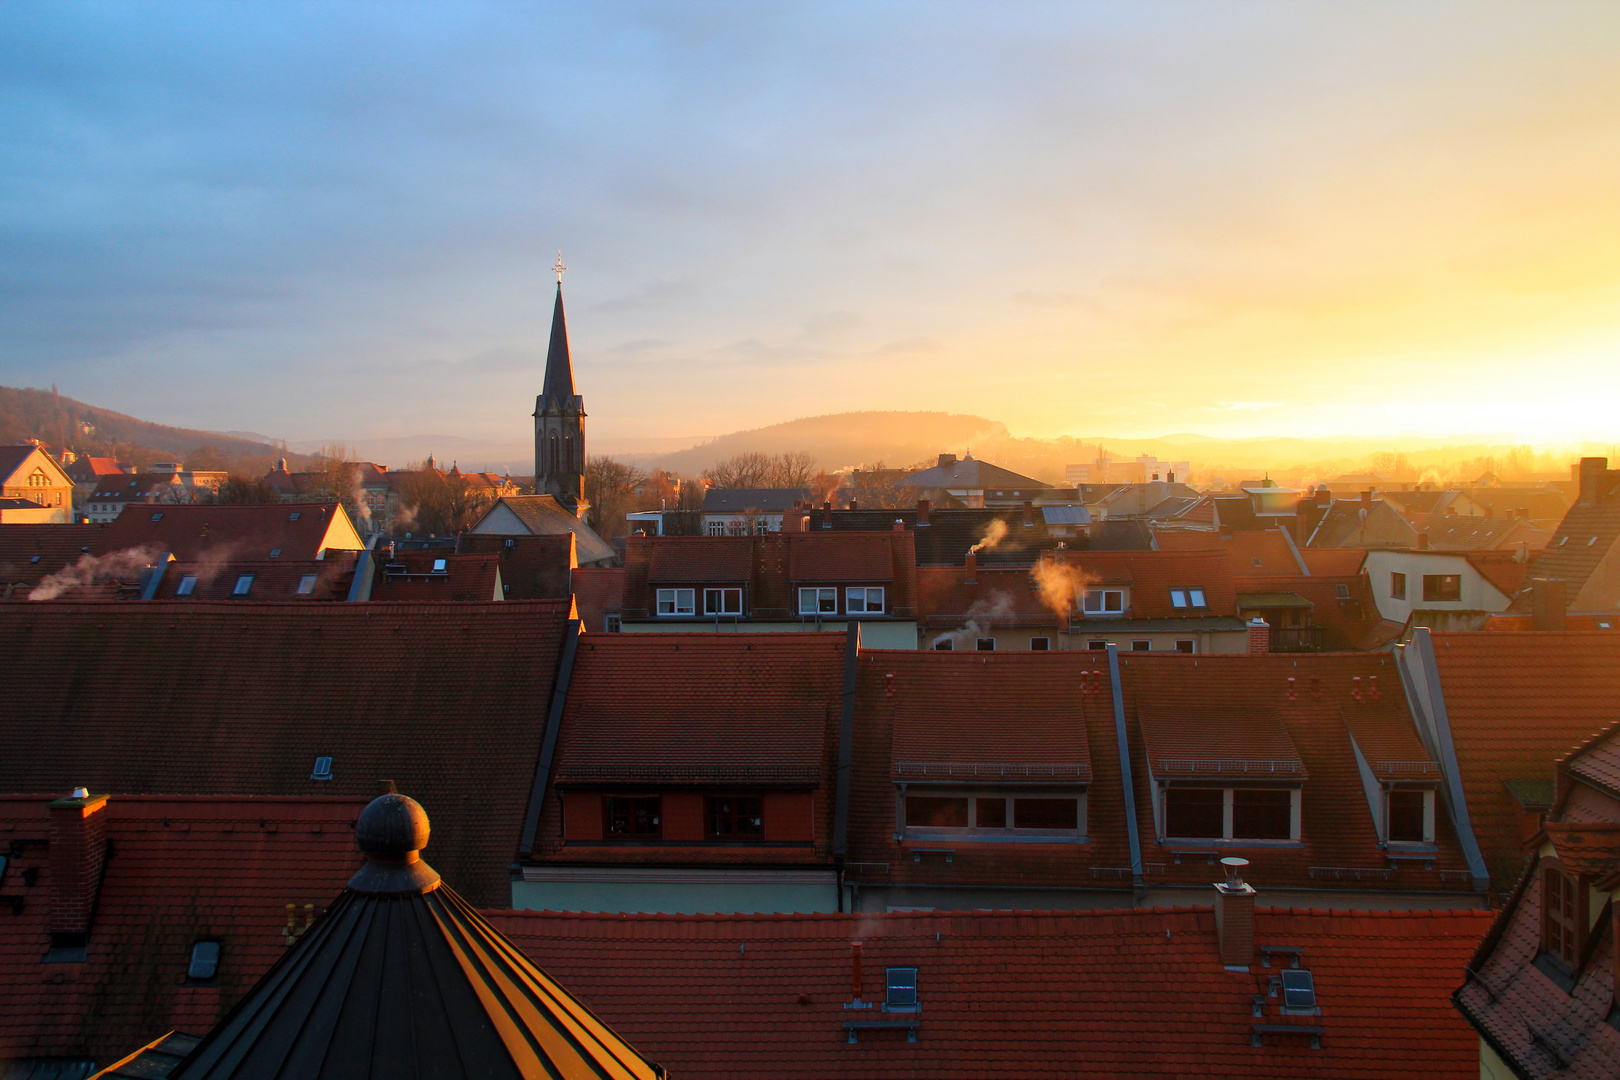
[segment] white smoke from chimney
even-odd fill
[[[139,547],[101,556],[85,555],[75,564],[45,577],[30,591],[28,599],[42,601],[56,599],[69,590],[93,584],[99,579],[124,579],[132,576],[153,563],[160,553],[153,548]]]
[[[968,608],[965,625],[956,630],[939,634],[930,644],[930,648],[936,648],[940,642],[947,640],[953,641],[953,648],[964,647],[1001,621],[1009,620],[1016,612],[1007,593],[998,590],[976,601]]]
[[[991,519],[981,536],[980,541],[969,549],[969,553],[976,553],[982,550],[991,550],[998,546],[1005,538],[1009,530],[1005,521],[999,518]]]

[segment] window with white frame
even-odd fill
[[[837,588],[799,588],[799,610],[801,614],[837,614]]]
[[[947,832],[990,839],[1011,836],[1083,836],[1086,826],[1086,795],[1084,791],[1066,790],[1011,791],[979,790],[928,791],[912,788],[901,798],[902,826],[906,831]]]
[[[705,588],[704,593],[704,614],[709,615],[727,614],[740,615],[742,590],[738,588]]]
[[[746,536],[750,533],[747,521],[743,519],[734,519],[726,523],[726,534],[732,536]]]
[[[723,536],[726,532],[726,525],[724,521],[718,520],[711,520],[707,522],[705,527],[707,535],[714,536]]]
[[[605,615],[605,631],[609,633],[617,633],[622,631],[622,616],[618,614]]]
[[[772,530],[772,526],[770,521],[763,517],[755,519],[754,528],[755,535],[768,535]]]
[[[1031,637],[1029,647],[1031,651],[1050,651],[1051,647],[1051,639],[1048,637]]]
[[[694,614],[695,592],[690,588],[657,589],[657,615],[662,616],[678,616]]]
[[[852,613],[881,614],[884,610],[884,587],[854,587],[846,589],[846,611]]]
[[[1180,609],[1208,607],[1203,588],[1188,587],[1171,589],[1170,595],[1173,608]]]
[[[1082,609],[1087,616],[1114,615],[1122,615],[1124,610],[1124,591],[1120,589],[1086,589],[1083,594]]]
[[[1406,788],[1393,788],[1386,791],[1386,840],[1390,843],[1433,843],[1435,835],[1435,793],[1434,789]]]
[[[1161,821],[1164,835],[1169,838],[1239,841],[1249,840],[1280,841],[1298,840],[1300,836],[1301,789],[1284,787],[1266,788],[1238,788],[1171,785],[1161,788]]]

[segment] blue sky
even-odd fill
[[[541,373],[556,250],[562,248],[575,361],[597,436],[608,441],[709,435],[818,413],[877,408],[945,409],[990,415],[1022,434],[1490,432],[1537,440],[1617,438],[1611,409],[1620,391],[1620,4],[677,4],[665,5],[10,3],[0,20],[0,383],[43,386],[155,420],[304,439],[373,438],[428,432],[521,441]]]

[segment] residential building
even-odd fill
[[[1114,460],[1102,455],[1090,464],[1072,464],[1065,467],[1065,483],[1074,486],[1092,484],[1142,484],[1161,480],[1174,483],[1179,478],[1184,484],[1191,474],[1190,461],[1163,461],[1152,455],[1142,454],[1133,461]]]
[[[1422,546],[1411,549],[1380,548],[1367,551],[1365,564],[1380,616],[1393,622],[1428,626],[1434,630],[1477,629],[1490,614],[1506,611],[1513,597],[1519,592],[1528,568],[1521,551],[1448,551]]]
[[[1162,651],[1200,654],[1250,652],[1253,646],[1247,624],[1238,617],[1236,590],[1226,554],[1218,551],[1067,551],[1052,552],[1036,570],[1038,579],[1058,582],[1048,590],[1068,602],[1063,634],[1072,639],[1066,647],[1095,650],[1114,644],[1127,651]]]
[[[496,534],[464,533],[457,538],[455,551],[460,554],[493,554],[498,556],[501,587],[506,600],[566,599],[570,595],[572,575],[578,570],[577,536],[570,531],[556,534],[501,536]]]
[[[910,474],[899,481],[900,486],[916,490],[922,495],[937,492],[960,502],[963,507],[971,509],[990,507],[1016,507],[1027,501],[1037,505],[1074,503],[1075,494],[1072,488],[1058,487],[973,458],[970,451],[960,460],[953,454],[940,454],[936,466]]]
[[[551,494],[528,495],[509,495],[498,498],[468,530],[471,535],[507,537],[556,536],[571,533],[576,541],[576,558],[578,566],[612,566],[620,561],[619,554],[585,522],[584,518]]]
[[[733,536],[756,535],[782,531],[783,516],[787,511],[799,509],[807,504],[810,492],[808,488],[759,489],[732,489],[712,487],[705,492],[701,512],[701,525],[704,536]]]
[[[1479,1074],[1481,1078],[1611,1076],[1620,1058],[1617,993],[1620,989],[1620,750],[1620,730],[1612,725],[1556,762],[1553,803],[1526,844],[1529,859],[1519,883],[1465,969],[1465,980],[1453,995],[1453,1003],[1479,1034]]]
[[[98,476],[81,495],[81,506],[86,519],[92,522],[111,522],[121,514],[126,506],[140,504],[185,505],[211,502],[218,489],[229,477],[224,471],[186,471],[181,462],[155,464],[145,473],[111,473]]]
[[[1528,578],[1562,582],[1570,612],[1614,615],[1620,608],[1620,470],[1609,469],[1606,457],[1586,457],[1579,460],[1577,498],[1548,543],[1533,559]],[[1521,593],[1513,608],[1520,614],[1529,610],[1530,597]]]
[[[354,515],[358,529],[366,536],[396,534],[411,517],[411,509],[421,497],[421,490],[435,488],[454,489],[487,502],[519,493],[519,486],[508,477],[488,472],[463,472],[455,462],[448,472],[442,470],[431,454],[422,470],[392,470],[387,466],[368,461],[348,462],[324,471],[288,472],[284,457],[266,474],[265,481],[278,492],[283,503],[325,502],[342,499]]]
[[[95,792],[350,796],[375,794],[380,780],[392,779],[441,807],[434,819],[436,864],[458,879],[463,896],[481,906],[504,907],[513,902],[511,869],[532,790],[562,646],[571,630],[568,601],[481,603],[63,603],[0,606],[0,648],[14,669],[52,672],[29,688],[26,707],[9,709],[0,724],[7,752],[0,754],[0,791],[50,791],[56,778],[73,775]],[[280,903],[320,898],[288,896],[265,915],[273,926]]]
[[[513,907],[549,910],[644,911],[831,911],[839,905],[835,826],[841,697],[852,679],[854,634],[584,634],[563,659],[564,683],[547,719],[545,743],[556,755],[543,761],[520,849],[526,856],[512,894]]]
[[[572,595],[578,617],[584,630],[590,633],[619,632],[622,628],[625,570],[621,567],[582,567],[574,570],[571,575]]]
[[[876,648],[914,648],[917,641],[917,605],[914,533],[892,529],[882,532],[806,531],[759,536],[649,537],[637,535],[627,538],[620,626],[626,632],[679,632],[842,631],[851,621],[861,623],[863,639]]]
[[[514,912],[489,913],[489,921],[642,1052],[685,1080],[798,1080],[843,1075],[885,1080],[1003,1076],[1048,1080],[1080,1076],[1151,1077],[1204,1075],[1368,1080],[1397,1073],[1461,1080],[1478,1076],[1476,1039],[1445,999],[1489,921],[1489,912],[1372,913],[1277,907],[1262,875],[1247,875],[1246,887],[1222,895],[1206,880],[1195,908],[1041,912],[1003,910],[793,915],[603,915]]]
[[[0,825],[8,846],[0,856],[0,897],[10,902],[0,952],[0,1075],[85,1077],[168,1030],[200,1035],[229,1011],[294,940],[301,940],[360,862],[351,830],[367,799],[315,791],[279,797],[236,795],[112,795],[82,788],[75,794],[0,795]]]
[[[0,524],[0,599],[24,599],[41,581],[79,563],[90,553],[105,525],[69,524]]]
[[[489,602],[505,600],[499,553],[442,553],[430,550],[397,550],[381,554],[376,560],[375,579],[370,588],[371,601],[440,601]]]
[[[58,463],[37,444],[26,443],[13,446],[0,446],[0,500],[19,500],[44,509],[47,513],[47,521],[39,521],[23,507],[15,505],[9,507],[13,514],[30,517],[25,523],[68,523],[73,521],[73,481]]]

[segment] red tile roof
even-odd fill
[[[1528,561],[1519,561],[1515,556],[1519,553],[1509,550],[1493,551],[1473,551],[1465,554],[1466,561],[1488,582],[1511,600],[1523,585],[1529,566]]]
[[[1527,614],[1520,615],[1516,614],[1495,613],[1479,627],[1480,630],[1497,632],[1504,631],[1531,631],[1535,629],[1534,616]],[[1607,629],[1613,630],[1620,619],[1615,617],[1603,618],[1591,615],[1569,614],[1565,616],[1565,630],[1570,631],[1597,631]]]
[[[106,526],[98,524],[0,524],[0,594],[7,585],[32,586],[43,578],[79,562],[94,544]],[[21,598],[17,589],[13,591],[13,598]]]
[[[0,791],[45,790],[83,783],[95,791],[375,795],[379,779],[394,779],[433,807],[435,866],[478,903],[509,903],[508,866],[518,845],[568,610],[567,602],[405,604],[61,603],[0,606],[0,652],[14,669],[52,672],[30,688],[28,712],[1,720]],[[316,756],[332,756],[333,781],[310,781]]]
[[[431,550],[401,550],[377,560],[371,595],[373,601],[470,601],[487,602],[507,599],[501,589],[500,556],[496,554],[460,554]],[[434,567],[443,560],[443,570],[436,572]]]
[[[1131,585],[1128,616],[1140,619],[1196,617],[1215,615],[1234,615],[1236,610],[1236,589],[1227,554],[1216,551],[1169,552],[1117,552],[1068,551],[1056,553],[1061,561],[1087,579],[1103,584],[1127,583]],[[1204,588],[1207,606],[1201,609],[1174,608],[1169,590],[1186,587]]]
[[[868,534],[832,531],[790,536],[790,562],[788,573],[790,580],[802,582],[891,581],[895,576],[892,533]]]
[[[684,1080],[862,1078],[952,1078],[1199,1075],[1384,1079],[1394,1075],[1470,1078],[1478,1076],[1478,1040],[1446,1000],[1461,967],[1489,924],[1486,912],[1370,913],[1263,909],[1256,914],[1256,942],[1297,946],[1314,979],[1322,1017],[1281,1018],[1268,990],[1276,968],[1231,973],[1220,966],[1212,911],[1201,908],[1092,911],[754,916],[606,916],[492,912],[489,919],[628,1040]],[[851,941],[863,943],[863,997],[882,998],[886,967],[916,967],[920,1011],[916,1043],[899,1031],[863,1031],[853,1046],[845,1040],[844,1022],[905,1015],[851,1010]],[[1322,1026],[1322,1048],[1314,1051],[1304,1035],[1265,1035],[1259,1048],[1251,1046],[1252,1024],[1284,1021]],[[1251,1014],[1255,994],[1263,1000],[1263,1020]]]
[[[93,552],[99,556],[139,548],[172,554],[182,562],[267,559],[275,549],[283,560],[314,561],[327,544],[357,549],[363,546],[339,502],[321,504],[160,505],[146,504],[128,507],[104,531]]]
[[[1599,632],[1433,633],[1432,641],[1456,754],[1474,831],[1490,868],[1495,890],[1508,889],[1519,874],[1522,809],[1505,786],[1505,780],[1553,780],[1555,760],[1614,721],[1620,694],[1620,634]]]
[[[580,567],[572,572],[573,595],[583,627],[590,632],[602,632],[606,630],[605,618],[609,614],[622,614],[625,572],[623,568]]]
[[[1601,878],[1613,873],[1620,864],[1620,821],[1614,822],[1585,822],[1549,823],[1543,828],[1565,869],[1572,874]]]
[[[1138,702],[1138,715],[1149,766],[1155,780],[1193,777],[1305,780],[1305,765],[1281,723],[1272,711],[1230,706],[1221,701],[1190,701],[1183,698],[1172,703],[1159,700]]]
[[[1160,551],[1225,551],[1232,574],[1240,578],[1252,575],[1301,576],[1302,570],[1287,536],[1275,529],[1220,534],[1212,532],[1177,530],[1155,531],[1154,537]]]
[[[365,797],[112,796],[101,811],[113,853],[108,859],[84,963],[41,964],[49,943],[47,916],[53,887],[47,802],[53,795],[0,795],[0,839],[16,848],[4,877],[5,892],[22,898],[21,911],[7,914],[0,950],[0,1057],[90,1057],[106,1064],[171,1029],[203,1033],[283,954],[286,904],[295,904],[300,926],[308,903],[319,913],[337,895],[360,862],[351,830]],[[188,985],[186,976],[192,945],[203,938],[223,942],[217,982]]]
[[[1352,576],[1359,573],[1366,554],[1365,549],[1355,548],[1302,548],[1301,551],[1313,575],[1336,576]]]
[[[1088,781],[1093,777],[1087,731],[1076,689],[1054,686],[1050,681],[1029,679],[1023,665],[960,664],[951,653],[924,651],[897,673],[883,672],[883,699],[873,704],[893,710],[892,774],[895,778],[913,781],[965,779],[971,782],[1008,783],[1051,781]],[[964,701],[978,701],[985,706],[981,711],[960,708]],[[878,668],[895,656],[878,653]]]
[[[1620,722],[1613,725],[1559,762],[1563,770],[1571,776],[1620,798]]]
[[[637,538],[646,546],[649,556],[647,580],[654,583],[746,582],[751,578],[753,541],[751,537],[673,537]]]
[[[1033,587],[1029,568],[979,568],[970,584],[965,568],[941,567],[917,569],[918,615],[923,625],[934,627],[958,627],[971,618],[986,627],[1031,625],[1056,626],[1060,621],[1059,615],[1042,602],[1040,592]]]
[[[1313,575],[1308,577],[1256,576],[1239,579],[1244,591],[1287,593],[1298,596],[1312,603],[1311,622],[1323,628],[1323,648],[1334,651],[1355,650],[1380,619],[1370,582],[1365,575],[1355,573],[1344,576]]]
[[[500,573],[506,600],[564,599],[569,595],[571,572],[578,568],[575,534],[568,532],[559,534],[504,536],[488,534],[463,533],[458,539],[457,551],[463,553],[493,553],[500,556]]]

